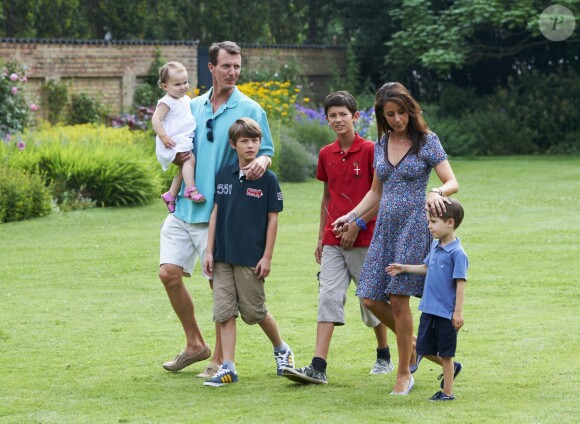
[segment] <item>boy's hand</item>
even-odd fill
[[[176,143],[168,136],[166,135],[160,138],[165,147],[169,149],[170,149],[176,146]]]
[[[452,324],[457,332],[464,324],[464,320],[463,316],[462,311],[454,311],[452,318]]]
[[[332,223],[331,222],[331,226],[333,226],[333,232],[338,235],[342,234],[342,232],[346,231],[345,225],[346,226],[348,220],[348,216],[344,215],[336,220]]]
[[[360,229],[356,223],[352,222],[349,224],[344,224],[344,231],[335,237],[341,239],[340,243],[342,248],[346,250],[350,250],[353,246],[359,233]]]
[[[213,276],[213,266],[214,262],[213,258],[213,254],[209,253],[206,252],[203,262],[203,270],[205,274],[211,277]]]
[[[389,264],[385,270],[387,274],[391,276],[395,276],[406,271],[404,271],[404,266],[400,264],[396,263],[392,263],[394,264]]]
[[[314,255],[315,255],[315,259],[318,264],[321,264],[321,259],[323,247],[322,242],[323,241],[319,240],[316,247]]]
[[[271,266],[271,260],[267,258],[263,257],[262,258],[256,266],[254,271],[258,278],[260,279],[264,279],[270,274]]]

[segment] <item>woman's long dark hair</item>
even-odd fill
[[[388,101],[392,101],[398,104],[409,115],[408,130],[412,143],[410,153],[416,154],[425,143],[427,134],[429,130],[428,126],[422,115],[421,108],[417,102],[403,85],[397,82],[387,82],[376,92],[375,107],[375,112],[377,124],[378,135],[379,141],[383,134],[387,134],[393,130],[387,122],[383,112],[384,104]]]

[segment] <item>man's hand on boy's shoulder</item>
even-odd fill
[[[250,164],[243,168],[243,171],[246,176],[246,179],[251,180],[256,180],[262,177],[268,168],[270,164],[270,158],[267,156],[260,156],[253,160]]]
[[[350,250],[353,246],[359,233],[360,229],[355,222],[351,222],[348,226],[347,230],[337,235],[336,237],[341,239],[340,243],[342,248],[346,250]]]

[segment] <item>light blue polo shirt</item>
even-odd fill
[[[196,203],[182,196],[186,186],[183,184],[176,205],[174,216],[188,223],[208,223],[214,205],[215,183],[215,177],[218,171],[227,165],[234,164],[238,159],[236,152],[229,144],[228,132],[232,124],[238,119],[244,117],[252,118],[260,125],[263,135],[258,156],[264,155],[273,156],[274,149],[271,135],[265,111],[259,104],[242,93],[235,87],[227,102],[220,107],[215,113],[209,100],[213,90],[213,86],[207,93],[191,100],[191,110],[197,123],[194,141],[195,146],[194,151],[196,158],[195,181],[199,191],[208,199],[202,203]],[[207,126],[207,120],[212,119],[213,142],[208,141],[207,134],[210,130]]]
[[[452,318],[455,307],[456,297],[456,286],[455,279],[463,279],[467,280],[468,258],[462,247],[460,239],[456,237],[456,240],[442,247],[439,240],[434,240],[431,245],[429,254],[426,258],[424,262],[428,267],[423,295],[418,308],[422,312],[450,319]]]

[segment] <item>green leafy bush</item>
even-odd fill
[[[558,69],[549,74],[542,74],[534,70],[525,72],[516,80],[511,80],[507,87],[499,90],[490,100],[490,104],[497,109],[503,110],[523,128],[531,128],[534,132],[533,142],[540,153],[580,153],[580,109],[577,102],[580,97],[580,79],[574,70],[571,68],[567,70]]]
[[[463,114],[475,111],[481,107],[481,98],[476,95],[475,90],[471,87],[461,87],[454,85],[448,85],[443,89],[438,102],[439,111],[444,113],[444,116],[450,117],[454,115],[459,116]]]
[[[133,100],[134,108],[137,109],[141,106],[152,106],[157,105],[158,100],[163,97],[165,93],[160,88],[144,84],[140,86],[135,90]]]
[[[281,144],[282,146],[278,165],[279,169],[279,177],[281,181],[290,182],[302,182],[309,178],[314,177],[316,172],[317,162],[317,157],[306,149],[305,146],[300,143],[295,139],[286,135],[281,135]]]
[[[572,68],[566,70],[558,69],[548,74],[541,74],[535,70],[522,72],[517,79],[511,79],[506,87],[499,87],[494,94],[483,97],[476,96],[474,90],[450,86],[445,88],[437,105],[426,105],[425,114],[431,128],[439,135],[449,154],[462,155],[502,155],[543,153],[560,154],[572,154],[580,152],[580,110],[577,106],[577,100],[580,96],[580,80]]]
[[[154,142],[150,133],[131,131],[127,128],[116,129],[92,125],[81,125],[72,127],[44,127],[40,130],[24,135],[28,145],[23,154],[13,155],[8,158],[11,165],[31,173],[38,173],[44,177],[46,185],[52,188],[53,197],[58,205],[68,204],[72,207],[89,207],[93,201],[98,206],[116,206],[144,204],[161,193],[162,187],[162,172],[154,153]]]
[[[49,189],[45,185],[43,180],[38,174],[27,174],[20,170],[11,168],[5,165],[0,164],[0,222],[4,222],[17,221],[46,215],[51,212],[51,198]]]
[[[483,110],[465,114],[457,118],[428,119],[431,128],[439,137],[443,146],[448,154],[458,156],[476,156],[481,155],[486,156],[528,154],[537,152],[538,147],[532,142],[535,134],[533,129],[521,126],[519,122],[503,111]]]
[[[74,125],[88,123],[101,123],[106,121],[106,111],[103,105],[97,100],[88,94],[86,93],[80,93],[71,95],[71,102],[67,122],[70,125]]]
[[[42,85],[42,91],[47,101],[48,109],[48,121],[52,124],[56,124],[64,120],[66,107],[68,102],[68,87],[64,82],[60,81],[51,80]]]
[[[244,70],[239,79],[239,84],[243,84],[251,82],[270,82],[275,81],[280,82],[291,81],[296,85],[305,85],[305,82],[300,64],[294,57],[280,57],[279,52],[275,51],[274,53],[257,57],[251,64],[244,64]]]
[[[137,87],[134,93],[133,102],[133,107],[136,111],[143,106],[156,106],[158,100],[164,96],[165,92],[158,86],[159,74],[159,69],[167,62],[162,56],[160,49],[156,49],[154,58],[149,67],[147,75],[145,77],[145,83]]]
[[[305,147],[313,154],[317,155],[320,149],[336,139],[336,134],[332,131],[328,125],[322,125],[318,122],[314,121],[303,121],[293,123],[289,130],[289,136],[296,140]]]

